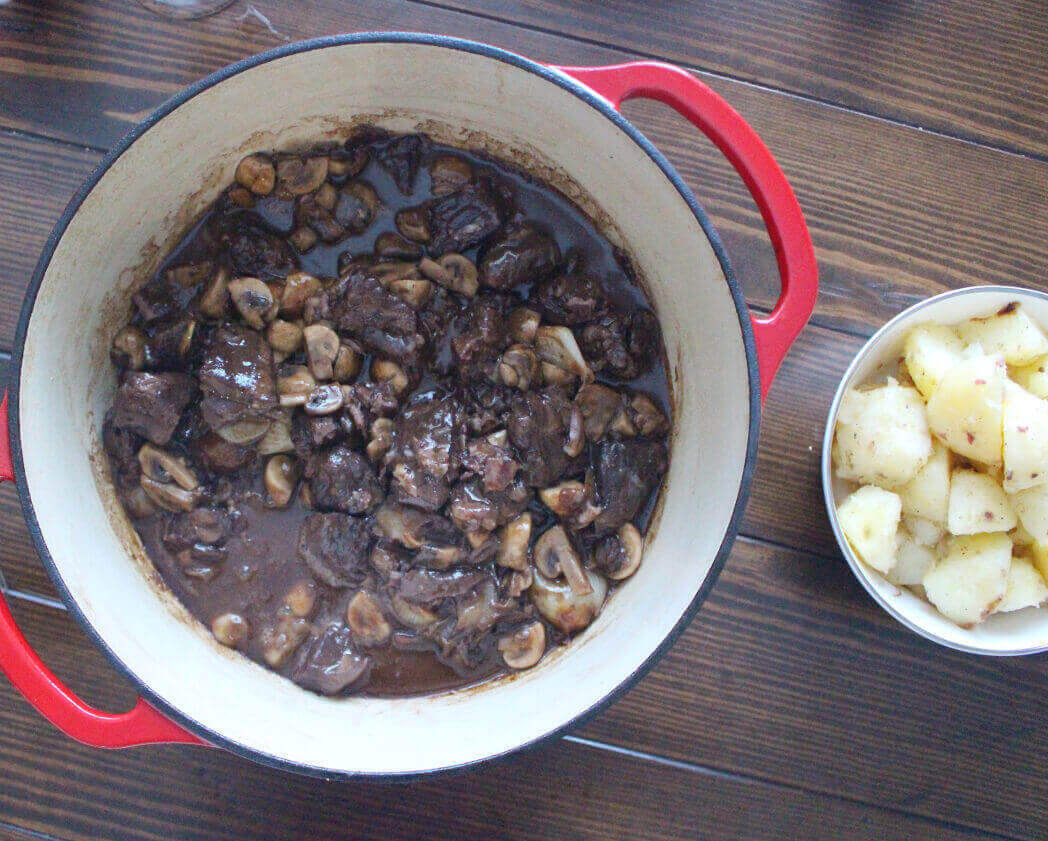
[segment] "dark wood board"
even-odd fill
[[[662,763],[576,742],[554,742],[518,757],[456,776],[404,786],[363,782],[325,783],[270,770],[218,750],[169,746],[106,753],[78,746],[42,721],[4,682],[0,687],[0,822],[62,839],[244,839],[404,839],[421,837],[443,839],[613,839],[647,841],[717,839],[838,841],[841,837],[902,841],[981,839],[991,836],[895,812],[804,792],[789,787]],[[64,613],[20,602],[15,607],[20,619],[33,629],[33,640],[55,669],[96,704],[129,705],[127,687],[116,686],[101,656],[90,649]]]
[[[992,0],[975,6],[944,0],[909,5],[878,0],[844,3],[827,0],[762,0],[755,2],[668,0],[654,4],[643,0],[576,2],[569,0],[442,0],[442,4],[702,69],[935,130],[1045,157],[1048,153],[1048,103],[1043,84],[1048,68],[1044,39],[1048,26],[1048,7],[1037,1]]]

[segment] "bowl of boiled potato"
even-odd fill
[[[1048,650],[1048,294],[1011,287],[987,286],[957,290],[923,301],[894,318],[872,337],[847,369],[830,408],[821,457],[824,492],[831,525],[848,563],[871,596],[899,621],[928,639],[959,650],[992,655],[1029,654]]]

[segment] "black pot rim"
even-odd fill
[[[17,374],[10,386],[9,437],[15,476],[22,509],[34,546],[68,610],[114,668],[123,674],[150,704],[205,742],[270,767],[324,779],[408,781],[455,773],[533,749],[590,720],[636,684],[656,664],[689,625],[723,569],[737,534],[748,497],[755,465],[761,411],[760,382],[754,336],[746,303],[725,251],[708,216],[671,164],[640,131],[593,91],[560,72],[500,48],[460,38],[412,32],[368,32],[314,38],[271,49],[226,66],[175,94],[129,131],[104,158],[72,198],[48,238],[26,292],[17,327],[13,358]],[[193,719],[156,694],[138,675],[120,660],[86,618],[58,571],[39,526],[27,485],[20,440],[19,399],[25,339],[36,296],[59,241],[86,197],[118,158],[149,129],[192,97],[246,70],[297,53],[332,47],[374,43],[393,43],[435,46],[494,59],[531,73],[575,95],[584,104],[598,111],[640,146],[673,185],[696,218],[710,242],[726,279],[737,313],[747,359],[750,400],[746,457],[732,515],[711,569],[694,598],[667,636],[638,668],[609,693],[570,721],[530,741],[500,753],[455,765],[414,772],[359,772],[335,770],[286,760],[231,739]]]

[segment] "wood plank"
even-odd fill
[[[78,746],[55,731],[0,680],[0,768],[6,783],[0,790],[0,822],[67,839],[169,839],[175,826],[178,838],[299,839],[306,822],[313,838],[414,838],[424,827],[427,836],[458,839],[607,838],[659,841],[663,839],[835,839],[919,841],[988,838],[982,833],[757,781],[662,764],[573,742],[558,742],[481,770],[404,787],[370,783],[328,784],[266,769],[217,750],[181,747],[156,747],[106,753]],[[98,703],[129,704],[126,688],[115,689],[112,673],[61,612],[19,602],[15,608],[45,659],[71,684]]]
[[[571,0],[444,0],[443,4],[681,63],[916,125],[1044,156],[1048,153],[1048,86],[1048,55],[1042,39],[1048,25],[1048,7],[1037,0],[961,3],[939,0],[913,5],[880,1],[843,5],[832,0],[761,0],[755,2],[667,0],[654,5],[643,0],[609,0],[600,4],[576,3]]]
[[[990,282],[1043,287],[1048,250],[1048,163],[1006,154],[734,82],[703,76],[750,120],[780,160],[806,212],[818,253],[823,290],[815,323],[867,334],[905,306],[948,288]],[[199,23],[164,23],[137,5],[104,0],[80,6],[68,0],[28,13],[26,0],[16,0],[4,14],[25,22],[26,31],[0,31],[0,49],[37,55],[36,63],[17,62],[2,89],[19,91],[19,108],[0,99],[0,122],[107,146],[143,111],[142,96],[152,105],[202,74],[278,41],[271,33],[246,32],[235,7]],[[778,291],[774,259],[755,206],[725,160],[685,122],[662,106],[630,103],[626,111],[673,161],[711,214],[753,305],[768,308]],[[271,0],[257,3],[278,31],[292,37],[373,26],[429,29],[480,38],[546,61],[597,63],[622,60],[627,54],[437,8],[378,2],[316,0],[308,16]],[[7,178],[37,194],[39,182],[57,179],[54,198],[41,199],[54,211],[61,207],[94,159],[80,153],[70,172],[50,173],[51,149],[36,152],[9,142],[0,146],[0,158],[9,156]],[[0,301],[16,303],[10,283],[21,289],[46,235],[46,208],[33,209],[15,248],[18,265],[0,267]],[[23,214],[21,190],[0,198],[0,217]],[[0,346],[10,334],[16,306],[0,312]],[[29,122],[36,98],[48,106]],[[67,72],[36,70],[51,60]]]

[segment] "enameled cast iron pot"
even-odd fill
[[[818,279],[812,246],[798,203],[770,153],[735,111],[687,71],[650,62],[598,68],[551,68],[489,46],[431,35],[385,33],[324,38],[276,49],[223,69],[165,103],[121,142],[73,199],[50,237],[27,294],[16,336],[17,377],[10,392],[9,447],[0,448],[0,474],[15,481],[36,547],[70,612],[145,698],[126,714],[93,710],[70,693],[35,656],[0,600],[0,666],[36,708],[71,737],[105,748],[167,741],[212,744],[270,765],[319,776],[409,776],[462,766],[509,753],[563,729],[606,703],[645,672],[698,610],[728,554],[748,492],[757,444],[760,405],[779,363],[813,309]],[[352,124],[369,120],[394,130],[421,129],[448,143],[488,150],[516,161],[571,196],[631,253],[657,310],[665,336],[675,411],[670,471],[640,571],[614,596],[596,622],[571,645],[548,655],[538,668],[465,691],[409,699],[329,699],[315,696],[219,645],[158,582],[109,484],[99,446],[101,420],[116,383],[107,355],[109,340],[126,315],[131,283],[144,276],[219,191],[245,153],[343,136]],[[671,105],[715,142],[740,173],[764,216],[781,272],[782,297],[769,317],[751,318],[717,235],[689,190],[659,152],[616,110],[622,101],[640,95]]]

